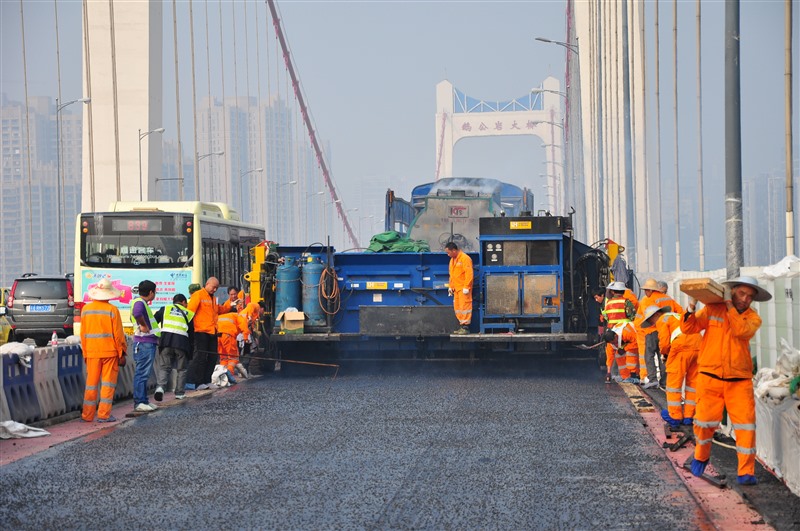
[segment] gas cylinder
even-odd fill
[[[307,324],[310,326],[324,326],[326,323],[325,314],[320,304],[319,291],[319,287],[324,266],[318,261],[309,257],[307,262],[303,263],[302,270],[302,299],[303,309],[308,318]]]
[[[295,308],[299,311],[302,310],[301,285],[301,271],[294,259],[287,257],[284,264],[280,265],[277,269],[276,276],[275,323],[279,324],[277,316],[288,308]]]

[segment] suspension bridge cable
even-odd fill
[[[208,96],[208,108],[206,136],[207,140],[207,153],[212,153],[212,139],[211,135],[212,123],[212,106],[213,98],[211,90],[210,52],[208,0],[205,0],[205,21],[207,72]],[[211,198],[216,197],[214,194],[215,182],[213,178],[214,173],[213,171],[214,167],[213,156],[206,158],[209,169],[209,189],[211,193]],[[197,199],[201,200],[200,190],[198,188],[197,195]],[[196,170],[199,176],[199,167]],[[199,177],[197,181],[199,184]]]
[[[235,155],[236,171],[235,173],[237,186],[232,188],[231,200],[236,195],[238,195],[238,209],[241,217],[243,212],[244,198],[243,172],[241,166],[241,158],[240,131],[239,120],[240,112],[238,96],[238,79],[237,52],[236,3],[231,1],[231,6],[233,33],[233,65],[234,73],[233,77],[234,89],[234,102],[232,106],[232,110],[234,123],[231,138],[231,144],[236,150]],[[238,194],[233,193],[238,187]]]
[[[675,225],[675,246],[676,252],[675,259],[676,263],[675,270],[680,272],[681,268],[680,241],[680,208],[679,171],[678,118],[678,78],[677,67],[678,63],[677,48],[677,34],[678,30],[677,11],[677,0],[673,0],[673,104],[674,126],[675,179],[675,199],[674,203]]]
[[[275,140],[274,127],[274,109],[272,95],[272,82],[270,58],[269,19],[270,15],[268,9],[265,9],[264,21],[265,25],[265,65],[267,80],[267,107],[268,111],[267,116],[267,144],[266,148],[267,162],[266,172],[273,175],[277,173],[274,157],[274,144]],[[275,231],[275,225],[273,221],[273,214],[276,209],[271,206],[276,204],[271,188],[271,184],[275,179],[267,181],[267,197],[270,201],[265,201],[266,208],[265,217],[265,227],[268,233]]]
[[[247,1],[243,0],[244,18],[245,54],[246,93],[246,107],[247,112],[246,116],[250,117],[250,111],[251,107],[250,100],[250,80],[249,71],[250,67],[249,58],[249,45],[248,24]],[[255,192],[258,188],[258,184],[263,178],[263,171],[252,174],[256,181],[256,186],[250,185],[246,197],[248,201],[248,222],[255,222],[254,210],[252,202]],[[249,141],[250,135],[249,118],[247,121],[247,132],[246,137]],[[248,161],[253,160],[251,151],[249,148],[250,144],[248,141]],[[248,170],[252,167],[248,162]]]
[[[60,45],[59,39],[58,0],[54,0],[54,13],[55,33],[56,55],[57,77],[56,123],[57,133],[57,143],[56,147],[57,155],[57,187],[58,209],[57,225],[60,237],[59,247],[61,251],[60,256],[59,271],[63,273],[66,271],[66,258],[67,254],[66,243],[66,223],[63,222],[63,215],[65,211],[65,205],[64,174],[62,169],[64,166],[64,162],[61,156],[61,139],[62,135],[61,126],[61,122],[58,109],[59,102],[63,101],[62,97],[61,84]]]
[[[83,0],[82,7],[83,14],[84,42],[84,66],[86,88],[86,97],[91,100],[92,92],[91,59],[90,48],[90,30],[88,12],[88,0]],[[94,156],[93,129],[93,118],[92,105],[87,108],[88,114],[88,141],[89,163],[90,204],[90,210],[94,211],[96,207],[95,177]]]
[[[656,112],[656,174],[655,178],[656,186],[656,197],[659,198],[655,201],[656,213],[656,224],[658,228],[658,272],[663,271],[663,224],[661,202],[661,155],[660,114],[660,71],[659,64],[660,60],[659,43],[660,39],[659,34],[659,0],[655,0],[654,5],[654,45],[655,65],[654,74],[655,78],[654,85],[656,105],[655,104]]]
[[[109,0],[110,39],[111,43],[112,75],[113,110],[114,118],[114,128],[116,179],[116,200],[121,201],[121,173],[120,158],[119,125],[118,100],[116,64],[116,47],[115,30],[114,11],[113,6],[114,0]],[[149,158],[149,148],[148,151],[148,170],[150,165]],[[148,188],[148,197],[149,195],[149,186]]]
[[[259,144],[258,142],[259,167],[265,168],[264,174],[264,178],[259,180],[256,202],[258,217],[258,223],[263,226],[267,225],[264,213],[264,206],[265,202],[264,191],[264,184],[268,179],[270,174],[266,166],[264,154],[265,147],[263,139],[263,125],[262,118],[263,110],[261,104],[261,81],[259,23],[258,10],[258,1],[254,0],[255,13],[253,18],[254,22],[256,45],[257,94],[257,104],[258,126]]]
[[[181,128],[180,109],[180,85],[179,80],[180,76],[179,71],[178,39],[177,20],[177,0],[172,0],[173,32],[174,57],[176,112],[177,138],[177,149],[178,177],[180,185],[180,195],[179,199],[183,199],[182,187],[183,179],[183,165]],[[148,156],[148,169],[150,166]]]
[[[197,132],[198,128],[196,95],[195,44],[194,31],[193,0],[189,0],[190,43],[191,61],[192,95],[193,142],[193,158],[194,162],[193,167],[195,192],[194,196],[195,200],[200,201],[199,171],[198,164],[199,166],[198,137]],[[180,199],[183,200],[184,184],[184,180],[180,181]]]
[[[222,95],[222,138],[225,139],[227,134],[227,102],[225,96],[224,54],[223,37],[223,27],[222,4],[223,0],[219,0],[219,14],[220,46],[220,56]],[[228,160],[228,154],[229,150],[227,144],[224,154],[225,179],[223,185],[225,189],[224,198],[225,202],[229,204],[228,187],[231,181]],[[212,182],[216,179],[212,175]],[[233,143],[231,138],[231,149]]]
[[[32,268],[34,261],[33,242],[33,233],[32,183],[31,147],[30,134],[30,121],[29,117],[30,111],[29,104],[27,66],[25,34],[24,13],[23,0],[20,0],[20,13],[22,53],[23,75],[25,99],[26,143],[27,165],[27,185],[28,199],[27,203],[28,217],[28,227],[27,225],[30,264]]]

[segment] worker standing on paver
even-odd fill
[[[81,419],[91,423],[97,413],[97,422],[116,422],[116,418],[111,415],[114,394],[117,382],[120,364],[124,364],[127,346],[127,341],[124,333],[120,314],[117,308],[107,301],[121,297],[122,292],[115,289],[109,279],[103,278],[96,285],[88,290],[88,296],[92,301],[84,306],[81,312],[81,327],[80,332],[83,357],[87,372]],[[98,409],[98,383],[101,387]]]
[[[751,485],[758,483],[755,474],[755,405],[752,378],[753,368],[749,344],[762,323],[760,316],[750,307],[753,301],[764,302],[772,298],[771,294],[759,286],[757,280],[751,277],[743,276],[724,282],[725,290],[722,303],[710,304],[695,312],[697,300],[690,299],[687,311],[684,315],[681,330],[685,335],[705,331],[698,357],[698,368],[699,374],[697,384],[698,398],[694,424],[696,444],[692,472],[695,476],[702,476],[711,454],[712,436],[722,420],[723,409],[726,409],[736,435],[736,447],[738,458],[738,484]]]
[[[449,285],[448,294],[454,297],[454,312],[461,326],[452,333],[463,335],[469,333],[469,326],[471,322],[472,312],[473,262],[467,254],[460,250],[455,243],[450,242],[444,247],[450,260],[449,267]]]

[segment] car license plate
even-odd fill
[[[36,304],[32,305],[28,305],[28,311],[31,312],[35,312],[39,313],[44,312],[51,312],[52,310],[52,305],[46,304]]]

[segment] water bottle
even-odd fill
[[[58,346],[58,336],[56,331],[53,331],[51,338],[50,345],[53,346]]]

